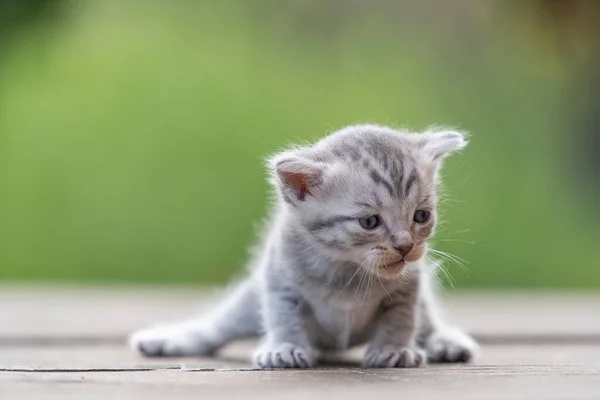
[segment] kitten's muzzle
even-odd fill
[[[412,236],[409,232],[404,230],[401,230],[394,233],[390,238],[391,244],[394,249],[399,252],[403,260],[414,248],[414,242]]]
[[[403,260],[413,249],[414,248],[414,244],[404,244],[402,245],[397,245],[399,246],[394,245],[393,247],[401,254]]]

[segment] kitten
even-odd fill
[[[358,125],[344,128],[310,146],[297,148],[274,155],[268,164],[276,194],[274,210],[266,237],[248,275],[210,315],[182,324],[143,330],[131,335],[130,344],[148,356],[177,356],[210,355],[234,339],[263,335],[262,342],[253,357],[255,365],[262,368],[303,368],[315,366],[319,352],[341,350],[368,342],[363,367],[417,367],[429,360],[435,362],[468,362],[475,356],[478,346],[470,337],[458,330],[447,326],[439,317],[433,296],[432,277],[434,267],[423,260],[436,223],[436,191],[442,159],[450,153],[463,148],[467,144],[461,133],[443,130],[409,133],[374,125]]]

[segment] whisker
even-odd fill
[[[391,296],[385,287],[385,286],[381,278],[379,271],[379,264],[377,267],[377,277],[379,281],[384,294],[384,298],[391,298]]]
[[[471,229],[466,229],[455,231],[449,231],[445,228],[441,228],[443,229],[439,229],[434,235],[434,238],[445,238],[451,235],[466,233],[471,231]]]
[[[442,261],[435,259],[430,256],[426,256],[428,263],[435,265],[435,270],[432,275],[438,284],[442,287],[444,287],[446,282],[449,284],[452,289],[454,289],[455,282],[453,277],[446,267],[444,266]],[[444,276],[445,280],[443,280],[438,271]]]
[[[470,274],[469,270],[465,264],[469,264],[470,263],[466,260],[460,257],[450,253],[434,249],[430,247],[429,250],[438,255],[448,260],[453,262],[459,266],[467,275]]]
[[[362,290],[363,282],[365,280],[366,276],[364,269],[362,267],[363,264],[361,264],[361,265],[359,268],[360,272],[360,276],[358,286],[353,297],[353,300],[357,300],[358,298],[358,296]]]
[[[368,281],[364,296],[361,302],[361,306],[363,305],[365,301],[369,298],[372,291],[372,289],[374,281],[373,273],[371,272],[367,272],[368,274]]]
[[[322,285],[322,287],[326,287],[334,281],[343,271],[343,269],[341,268],[339,268],[326,283]],[[351,282],[349,281],[344,287],[344,288]],[[351,277],[350,281],[352,279]]]
[[[312,245],[309,245],[305,248],[301,251],[303,251],[305,253],[315,248],[317,246],[314,244],[310,244]]]
[[[437,239],[439,240],[432,239],[439,242],[453,242],[469,244],[475,244],[475,242],[471,241],[462,240],[452,239]]]
[[[449,260],[451,260],[461,267],[466,272],[468,272],[468,270],[465,264],[468,264],[469,262],[461,258],[450,253],[446,253],[446,257],[447,256]]]
[[[453,290],[455,287],[455,282],[454,278],[447,268],[443,263],[440,263],[438,269],[443,275],[445,279],[445,281],[440,283],[442,283],[447,282]]]
[[[360,271],[362,266],[362,264],[360,264],[353,275],[351,277],[342,289],[343,292],[348,286],[349,286],[352,281]]]
[[[470,174],[464,179],[458,183],[450,187],[448,187],[448,190],[451,190],[460,186],[461,185],[462,185],[469,181],[473,176],[473,174]]]
[[[362,265],[365,273],[364,290],[362,294],[361,307],[370,295],[372,291],[374,281],[373,272],[373,268],[375,265],[375,261],[372,257],[368,256],[366,257]],[[361,290],[362,292],[362,285]]]

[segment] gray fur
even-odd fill
[[[355,345],[368,344],[363,366],[368,367],[416,367],[424,364],[426,357],[432,361],[469,361],[478,347],[469,337],[456,329],[448,328],[439,316],[433,296],[432,265],[425,264],[426,241],[433,233],[436,221],[436,187],[441,159],[466,144],[461,134],[451,131],[435,131],[413,134],[374,125],[347,126],[311,146],[283,152],[271,158],[269,168],[277,198],[265,239],[248,275],[213,312],[198,320],[135,332],[129,342],[148,356],[178,356],[214,354],[219,348],[236,339],[262,335],[262,341],[254,356],[254,363],[261,368],[303,368],[315,366],[320,351],[343,350]],[[357,219],[377,214],[382,224],[369,231],[362,228]],[[431,218],[425,224],[415,224],[412,218],[417,208],[431,211]],[[413,246],[413,250],[403,256],[394,247]]]
[[[332,216],[327,219],[324,219],[307,225],[307,229],[312,232],[320,230],[327,228],[330,228],[341,222],[353,221],[357,218],[353,216]]]
[[[413,186],[418,180],[418,175],[416,169],[413,169],[410,174],[407,180],[406,184],[404,188],[404,197],[408,197],[410,190]]]
[[[393,185],[376,170],[374,169],[373,169],[369,171],[369,175],[375,184],[382,185],[388,192],[390,196],[394,196],[394,192]]]

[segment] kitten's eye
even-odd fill
[[[420,223],[424,223],[428,221],[430,217],[430,212],[425,210],[417,210],[415,213],[413,218],[415,222]]]
[[[365,229],[370,230],[374,229],[380,225],[381,223],[379,216],[375,215],[367,217],[359,218],[359,222],[361,226]]]

